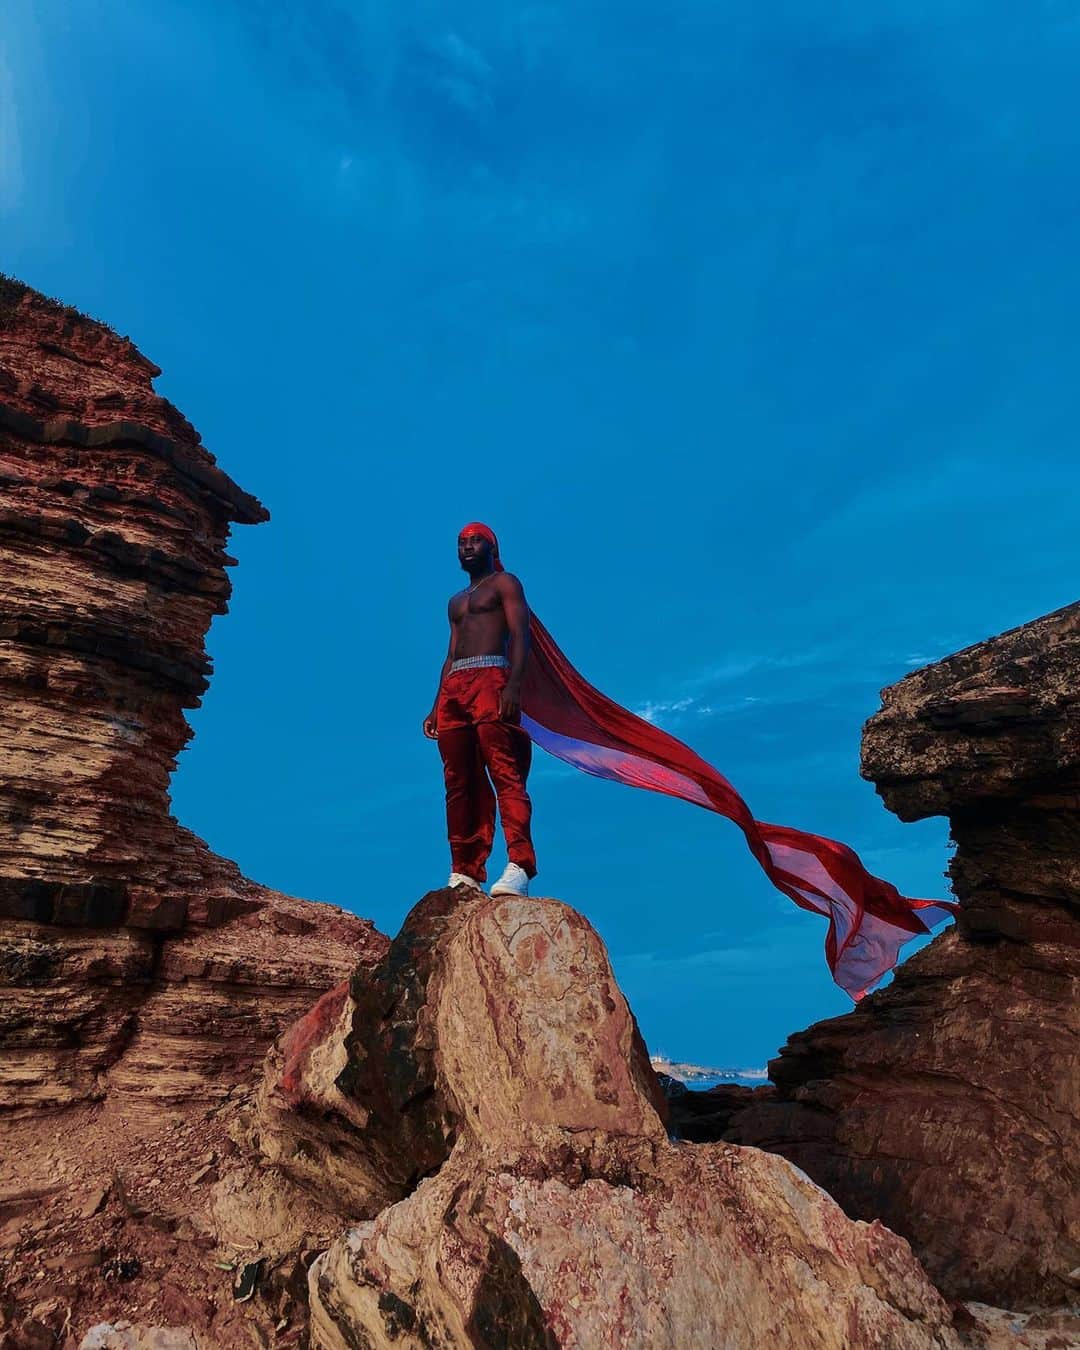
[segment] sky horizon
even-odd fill
[[[920,666],[1074,601],[1080,546],[1076,529],[1077,181],[1079,23],[1052,3],[814,4],[674,1],[660,22],[652,5],[318,1],[295,13],[255,0],[125,7],[112,0],[43,1],[0,18],[0,269],[126,333],[164,372],[155,384],[198,428],[223,469],[271,510],[270,523],[232,534],[234,598],[207,638],[216,670],[172,785],[175,815],[260,883],[355,910],[392,935],[410,907],[448,874],[438,750],[420,734],[446,645],[446,597],[460,585],[454,538],[465,520],[487,520],[537,613],[587,680],[690,744],[733,782],[757,817],[838,838],[908,895],[947,897],[948,821],[898,822],[858,773],[860,732],[884,688]],[[824,925],[770,887],[732,824],[688,805],[582,776],[538,754],[530,782],[540,874],[534,889],[574,904],[597,926],[652,1053],[725,1067],[761,1067],[791,1032],[852,1007],[824,965]]]

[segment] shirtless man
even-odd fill
[[[496,795],[509,861],[490,895],[528,895],[528,882],[537,872],[530,830],[531,804],[525,785],[531,761],[531,741],[520,725],[521,686],[529,650],[529,611],[519,579],[502,569],[496,536],[489,528],[475,521],[463,528],[458,539],[458,562],[471,579],[468,587],[451,597],[448,608],[450,639],[433,707],[423,724],[424,735],[437,740],[444,767],[447,821],[452,867],[448,885],[481,888],[494,838]]]

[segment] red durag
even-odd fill
[[[802,908],[822,915],[828,922],[824,953],[836,983],[857,1001],[896,964],[901,947],[914,937],[929,932],[958,909],[952,902],[905,897],[890,883],[869,873],[849,846],[818,835],[756,820],[742,798],[722,775],[681,741],[622,707],[595,689],[575,670],[533,612],[530,625],[531,646],[522,688],[522,726],[540,748],[590,774],[677,797],[729,818],[742,829],[750,849],[774,885]],[[495,568],[502,571],[496,536],[488,527],[474,521],[460,532],[482,534],[492,545]]]

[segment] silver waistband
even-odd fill
[[[459,670],[480,667],[509,667],[509,661],[506,656],[495,654],[487,654],[456,659],[451,663],[450,674]]]

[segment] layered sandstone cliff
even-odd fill
[[[735,1103],[724,1137],[777,1150],[799,1164],[857,1217],[880,1219],[908,1238],[939,1286],[954,1296],[992,1300],[1075,1302],[1080,1250],[1080,603],[931,664],[883,692],[883,708],[864,729],[863,771],[902,820],[947,813],[957,849],[949,867],[961,909],[957,924],[904,964],[890,987],[864,1001],[856,1011],[793,1035],[769,1069],[777,1090]]]
[[[0,1111],[33,1112],[99,1098],[108,1090],[160,1100],[221,1096],[231,1075],[258,1061],[269,1042],[325,988],[346,976],[364,951],[378,955],[383,940],[354,916],[283,897],[252,882],[177,823],[169,812],[168,780],[190,732],[183,711],[197,706],[207,685],[206,631],[229,597],[225,546],[231,522],[258,523],[267,512],[219,469],[184,416],[152,390],[158,369],[109,329],[6,280],[0,287],[0,983]]]
[[[265,510],[221,472],[189,423],[152,389],[157,369],[112,331],[11,281],[0,281],[0,1342],[53,1345],[85,1293],[104,1311],[160,1297],[182,1311],[207,1280],[201,1247],[177,1236],[199,1199],[190,1182],[227,1143],[215,1112],[227,1110],[275,1037],[326,989],[382,954],[386,939],[347,912],[281,895],[246,879],[170,816],[167,785],[190,731],[184,717],[207,688],[206,630],[228,600],[226,541],[231,523],[265,520]],[[139,1270],[135,1289],[120,1277]]]

